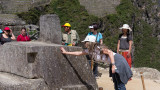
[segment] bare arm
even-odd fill
[[[129,53],[131,53],[132,45],[132,41],[129,41]]]
[[[115,67],[115,62],[114,58],[113,51],[112,51],[108,49],[103,49],[103,53],[109,55],[110,61],[111,59],[112,69],[112,73],[115,73],[116,65]]]
[[[88,54],[82,51],[69,52],[67,51],[62,47],[61,46],[61,50],[63,54],[75,55],[78,56],[82,55],[86,55]]]
[[[16,39],[11,29],[10,30],[11,38],[12,40],[16,40]]]
[[[100,40],[100,44],[102,45],[103,44],[103,40],[101,38]]]
[[[121,40],[118,40],[117,49],[117,53],[119,53],[120,41]]]

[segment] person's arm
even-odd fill
[[[119,53],[120,41],[121,40],[118,40],[117,49],[117,53]]]
[[[103,44],[103,40],[101,38],[100,40],[100,44],[102,45]]]
[[[111,61],[112,69],[112,73],[115,73],[115,69],[116,69],[114,57],[113,52],[109,50],[108,53],[109,57]]]
[[[111,61],[112,69],[112,73],[115,73],[116,65],[115,67],[115,62],[114,58],[113,51],[112,51],[108,49],[103,49],[103,53],[108,55]]]
[[[132,41],[130,39],[129,44],[129,50],[127,56],[130,57],[130,55],[132,47]]]
[[[82,51],[69,52],[67,51],[62,47],[61,46],[61,50],[63,54],[75,55],[78,56],[82,55],[86,55],[88,54]]]
[[[99,33],[98,36],[100,40],[100,45],[104,44],[103,43],[103,37],[101,33]]]
[[[16,39],[11,29],[10,30],[11,38],[12,40],[16,40]]]
[[[73,44],[75,45],[73,46],[78,45],[78,41],[80,40],[79,37],[78,33],[76,31],[76,40]]]

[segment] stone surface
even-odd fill
[[[29,79],[15,75],[7,73],[1,72],[0,73],[0,90],[49,90],[47,85],[46,85],[44,80],[40,78],[38,79]]]
[[[61,88],[65,90],[96,90],[97,86],[97,84],[87,60],[85,56],[77,56],[65,55],[61,54],[60,46],[61,48],[62,46],[63,45],[53,44],[49,44],[42,42],[10,42],[12,43],[7,43],[0,47],[1,51],[0,54],[0,71],[14,74],[20,76],[30,79],[34,78],[38,79],[40,78],[44,79],[45,82],[49,88],[49,90],[54,90],[58,89],[59,90]],[[67,50],[72,51],[81,50],[81,48],[77,47],[65,47]]]
[[[99,17],[103,17],[107,15],[105,14],[111,14],[116,13],[115,7],[120,4],[120,0],[79,0],[80,4],[84,6],[85,6],[85,8],[88,12],[88,13]]]
[[[13,14],[0,14],[0,25],[6,25],[7,26],[8,25],[9,26],[22,25],[26,24],[25,21],[23,21],[17,16]]]
[[[134,77],[140,77],[141,76],[140,72],[144,72],[143,73],[144,78],[155,80],[160,80],[160,72],[158,70],[151,68],[143,67],[141,68],[131,68],[133,73]]]
[[[49,15],[44,15],[40,17],[40,40],[46,42],[52,43],[61,44],[62,37],[61,34],[61,29],[59,17],[57,15],[53,14],[52,15],[48,14]]]
[[[50,3],[51,0],[1,0],[0,3],[0,13],[5,14],[10,14],[19,12],[23,12],[27,11],[31,8],[36,7],[41,5],[45,5],[49,3]]]

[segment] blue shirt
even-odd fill
[[[87,36],[92,35],[96,37],[98,43],[100,43],[100,39],[102,39],[103,38],[101,33],[98,33],[98,37],[96,33],[96,35],[93,34],[93,32],[89,32]]]

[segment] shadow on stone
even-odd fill
[[[67,56],[63,54],[63,55],[69,64],[72,68],[75,73],[80,81],[86,86],[88,90],[93,90],[95,89],[91,86],[93,85],[90,85],[84,81],[78,73],[78,72],[74,67],[67,57]]]

